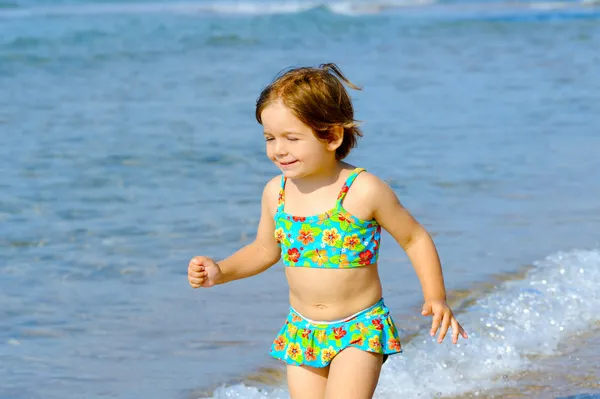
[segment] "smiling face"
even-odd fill
[[[333,166],[336,162],[335,151],[341,142],[325,142],[317,139],[311,128],[303,123],[280,101],[276,101],[267,106],[262,112],[261,116],[266,144],[267,155],[281,170],[286,178],[301,178],[316,174],[325,169]]]

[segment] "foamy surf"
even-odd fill
[[[356,2],[350,1],[328,2],[292,1],[273,2],[269,1],[229,1],[201,2],[197,1],[179,2],[116,3],[61,4],[48,6],[12,7],[0,11],[0,16],[11,17],[70,15],[140,14],[152,14],[161,13],[182,14],[237,15],[264,15],[293,14],[300,13],[315,9],[324,9],[334,14],[353,15],[373,14],[396,8],[431,4],[436,0],[398,0],[385,2]]]
[[[600,304],[600,295],[597,288],[600,283],[600,250],[577,250],[569,252],[560,252],[534,263],[534,267],[523,280],[506,282],[498,286],[495,291],[480,298],[460,315],[461,322],[469,333],[470,339],[454,347],[448,340],[440,346],[425,332],[404,346],[405,354],[391,357],[385,365],[375,397],[381,399],[404,397],[409,398],[429,398],[474,393],[510,384],[511,375],[522,370],[536,368],[531,356],[558,355],[558,344],[567,337],[588,330],[600,317],[595,310]],[[242,385],[219,387],[211,398],[258,398],[281,399],[290,397],[284,387],[275,387],[271,389],[259,389]]]
[[[384,2],[355,2],[351,1],[329,2],[305,2],[301,1],[291,2],[250,1],[232,2],[173,2],[119,3],[60,4],[45,6],[23,6],[0,8],[0,18],[19,18],[69,16],[136,15],[162,15],[217,16],[230,17],[242,16],[250,17],[270,15],[287,15],[300,14],[314,10],[322,10],[333,15],[359,17],[379,14],[398,17],[432,19],[448,19],[465,18],[469,19],[502,18],[541,18],[598,17],[600,0],[534,1],[517,2],[513,1],[503,2],[470,2],[451,3],[435,0],[399,0]]]
[[[537,15],[541,17],[558,13],[557,17],[573,15],[596,16],[599,0],[535,1],[517,2],[513,1],[485,2],[463,2],[455,4],[436,0],[396,0],[392,1],[358,2],[352,1],[323,2],[295,1],[271,2],[273,1],[205,2],[196,1],[180,2],[100,3],[58,4],[46,6],[21,6],[0,8],[0,18],[14,18],[70,16],[79,16],[169,14],[173,15],[240,16],[249,16],[300,14],[314,10],[321,10],[336,15],[359,17],[380,14],[412,18],[441,18],[515,17]]]

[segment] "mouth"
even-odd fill
[[[279,164],[284,167],[289,166],[296,163],[298,161],[296,160],[288,162],[281,162],[280,160]]]

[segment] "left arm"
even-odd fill
[[[457,344],[459,333],[463,338],[467,338],[467,334],[459,324],[446,302],[446,293],[441,265],[438,253],[430,235],[426,230],[402,205],[394,192],[386,183],[371,175],[371,197],[377,199],[373,206],[374,217],[377,221],[398,243],[405,251],[415,270],[421,284],[424,300],[422,315],[426,316],[433,315],[432,327],[430,333],[433,336],[441,326],[438,342],[442,342],[450,326],[452,327],[452,342]]]

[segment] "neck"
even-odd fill
[[[328,186],[337,182],[339,178],[341,171],[348,167],[346,163],[335,160],[330,164],[320,167],[316,172],[302,178],[292,179],[293,183],[297,187],[299,191],[304,193],[313,191],[321,187]]]

